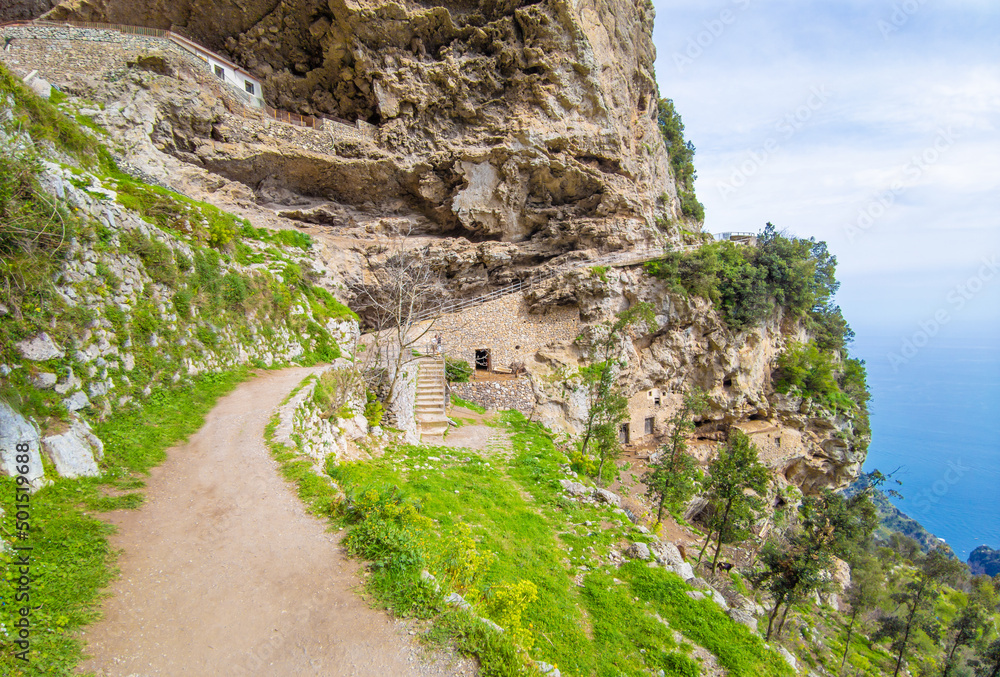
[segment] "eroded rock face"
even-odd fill
[[[58,3],[58,0],[5,0],[0,6],[0,22],[31,20],[39,17]]]
[[[777,358],[789,343],[809,340],[801,324],[777,311],[766,321],[739,333],[730,329],[708,300],[699,297],[685,298],[669,290],[664,282],[651,277],[636,267],[607,272],[607,281],[580,271],[557,277],[526,293],[529,305],[539,310],[555,304],[578,305],[582,320],[596,323],[640,300],[653,304],[658,331],[626,337],[624,354],[627,365],[623,373],[628,397],[641,396],[652,389],[670,396],[698,386],[710,396],[710,410],[700,417],[691,451],[701,461],[706,463],[730,428],[736,427],[746,432],[761,451],[761,458],[782,482],[799,487],[805,493],[845,487],[857,477],[867,454],[868,432],[857,429],[856,422],[799,397],[781,395],[774,391],[770,376]],[[580,389],[565,387],[559,373],[570,373],[586,361],[585,345],[573,340],[538,351],[535,362],[527,364],[538,402],[536,417],[551,428],[580,432],[586,416],[587,402]],[[580,332],[585,340],[592,328]]]
[[[431,230],[483,240],[538,242],[557,253],[590,247],[618,249],[664,237],[656,225],[657,218],[680,216],[676,192],[656,122],[657,89],[653,78],[652,5],[614,0],[590,0],[577,4],[556,0],[534,3],[440,2],[432,6],[393,2],[184,0],[138,3],[122,0],[69,0],[51,12],[47,18],[117,22],[179,29],[228,54],[265,81],[265,96],[277,108],[375,124],[375,146],[355,149],[351,157],[310,154],[294,147],[266,148],[210,122],[207,129],[171,129],[168,145],[197,156],[208,168],[257,189],[260,184],[368,209],[388,209],[399,203],[428,220]]]

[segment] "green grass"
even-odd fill
[[[14,657],[15,648],[0,630],[0,674],[22,677],[72,675],[83,653],[78,631],[97,618],[101,591],[115,574],[115,556],[107,539],[114,529],[90,512],[138,508],[145,497],[136,491],[115,497],[104,495],[103,488],[137,489],[145,485],[140,476],[163,460],[167,448],[179,443],[203,425],[204,417],[217,400],[249,375],[244,371],[202,375],[183,388],[157,391],[139,410],[114,416],[94,427],[94,431],[105,443],[105,457],[101,464],[104,474],[101,478],[60,479],[31,496],[31,530],[24,544],[32,547],[32,571],[31,606],[40,608],[32,612],[31,661],[26,665]],[[15,583],[10,553],[0,555],[5,575],[0,581],[0,621],[10,632],[20,606],[12,602]],[[14,479],[0,476],[0,505],[6,513],[1,524],[7,533],[14,532]]]
[[[433,627],[424,639],[433,643],[448,642],[480,658],[484,675],[514,675],[534,660],[550,663],[571,675],[647,675],[659,671],[685,677],[698,674],[698,666],[673,639],[672,629],[684,630],[692,640],[720,651],[733,674],[790,675],[782,660],[710,602],[697,603],[682,593],[689,588],[677,577],[641,563],[616,569],[606,563],[610,550],[640,537],[626,518],[607,507],[582,504],[565,499],[556,480],[564,476],[559,466],[568,460],[555,446],[552,434],[515,412],[504,412],[498,422],[512,439],[512,457],[486,456],[472,450],[415,446],[398,446],[369,461],[328,465],[328,471],[347,494],[333,521],[351,528],[345,545],[371,562],[367,587],[377,600],[397,614],[433,618]],[[537,590],[537,598],[526,605],[518,627],[526,633],[519,647],[502,636],[491,635],[473,617],[451,611],[419,582],[419,569],[429,568],[445,590],[460,589],[473,606],[473,613],[505,625],[490,602],[491,593],[527,581]],[[463,551],[483,555],[472,584],[460,585],[448,574],[447,556],[463,538],[468,533]]]
[[[81,130],[76,122],[65,115],[51,102],[40,98],[26,87],[2,65],[0,65],[0,94],[7,94],[13,97],[16,110],[16,118],[25,124],[27,130],[35,141],[48,140],[86,166],[91,166],[95,163],[99,144],[94,138]]]
[[[485,414],[486,410],[485,408],[473,402],[464,399],[452,393],[451,398],[451,404],[458,407],[462,407],[480,414]]]
[[[734,677],[774,677],[794,674],[782,658],[765,647],[762,639],[745,627],[734,622],[713,602],[707,599],[693,600],[685,594],[690,588],[675,574],[662,569],[652,569],[634,561],[620,568],[620,576],[630,583],[633,594],[641,600],[646,601],[672,625],[688,638],[704,647],[717,656],[720,664]]]

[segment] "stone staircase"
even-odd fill
[[[421,436],[431,436],[438,437],[443,436],[449,425],[449,420],[446,414],[445,385],[445,367],[443,358],[434,356],[421,356],[417,361],[418,369],[416,389],[415,417]]]

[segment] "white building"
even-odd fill
[[[248,105],[258,108],[264,108],[263,92],[261,82],[232,62],[210,51],[198,44],[175,33],[170,33],[169,38],[175,43],[205,62],[211,71],[224,82],[232,87]]]

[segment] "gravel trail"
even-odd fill
[[[109,587],[102,620],[89,627],[83,636],[90,658],[80,669],[110,676],[184,675],[189,676],[257,675],[400,676],[474,673],[470,662],[428,662],[404,625],[369,607],[357,593],[361,583],[357,563],[347,559],[339,546],[339,535],[326,531],[324,522],[307,514],[290,484],[283,480],[263,441],[263,428],[284,397],[312,370],[297,368],[260,374],[220,400],[207,417],[204,426],[183,445],[170,450],[166,461],[154,469],[147,483],[146,502],[140,510],[109,513],[106,517],[119,527],[111,545],[121,550],[120,575]]]

